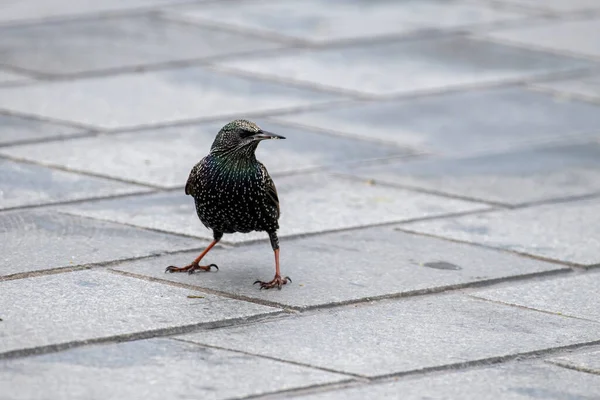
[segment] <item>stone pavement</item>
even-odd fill
[[[600,399],[600,156],[600,0],[232,0],[210,1],[170,0],[0,0],[0,399],[341,399]],[[190,262],[212,237],[195,216],[192,199],[182,193],[190,168],[207,153],[217,129],[230,119],[243,116],[288,139],[260,144],[258,155],[272,173],[282,201],[281,238],[283,272],[294,280],[281,291],[259,291],[252,281],[273,277],[272,253],[265,233],[227,235],[207,259],[220,265],[219,272],[165,275],[165,266]]]

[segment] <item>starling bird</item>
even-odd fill
[[[263,231],[268,233],[275,257],[275,278],[268,282],[257,280],[261,289],[278,288],[292,280],[288,277],[281,278],[279,260],[279,242],[277,234],[280,211],[278,195],[275,186],[264,165],[255,158],[255,151],[260,141],[267,139],[285,139],[284,137],[261,129],[255,123],[245,120],[235,120],[225,125],[218,133],[213,143],[209,154],[193,167],[185,187],[185,193],[194,197],[197,215],[205,226],[213,231],[213,241],[192,263],[184,267],[168,266],[165,272],[187,272],[192,273],[197,270],[210,271],[211,267],[218,268],[215,264],[204,266],[199,265],[200,261],[222,237],[224,233]]]

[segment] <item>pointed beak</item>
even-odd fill
[[[260,132],[252,136],[253,139],[256,140],[277,139],[285,139],[285,137],[274,133],[262,130]]]

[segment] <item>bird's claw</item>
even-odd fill
[[[260,285],[260,290],[265,289],[270,289],[276,287],[280,290],[281,290],[282,286],[288,283],[289,280],[290,284],[292,282],[291,277],[287,276],[283,278],[281,276],[277,275],[276,275],[273,280],[269,282],[265,282],[260,280],[256,280],[253,284],[255,284],[259,283]]]
[[[182,272],[187,272],[192,275],[198,269],[209,272],[213,266],[218,272],[219,268],[216,264],[210,264],[206,266],[202,266],[195,264],[191,264],[189,265],[184,267],[180,267],[170,266],[165,269],[165,273]]]

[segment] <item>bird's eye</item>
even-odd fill
[[[242,130],[240,134],[241,139],[242,138],[246,138],[249,137],[258,133],[260,133],[260,131],[256,132],[257,131],[243,130]]]

